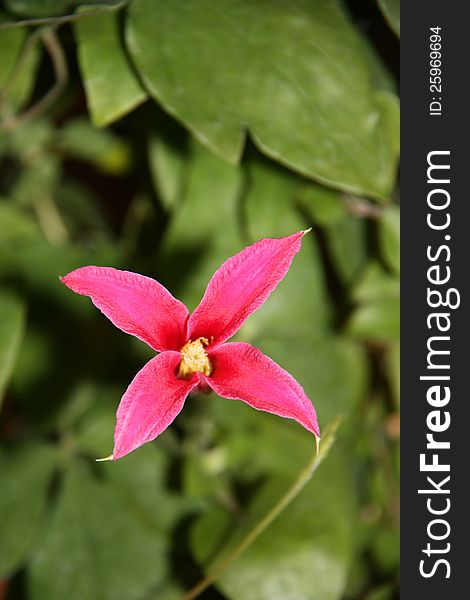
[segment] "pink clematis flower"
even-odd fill
[[[211,278],[201,302],[191,316],[183,303],[173,297],[167,289],[153,279],[134,273],[106,267],[87,266],[73,271],[60,280],[77,294],[89,296],[93,302],[118,328],[142,340],[158,352],[136,375],[121,400],[117,412],[113,454],[107,459],[115,460],[154,439],[170,425],[181,411],[188,394],[198,389],[211,389],[222,397],[242,400],[254,408],[296,420],[319,439],[320,432],[314,407],[297,381],[287,372],[256,348],[246,343],[227,343],[252,313],[262,305],[287,272],[294,256],[300,250],[301,239],[306,232],[302,231],[293,235],[276,239],[266,238],[248,247],[225,262]]]

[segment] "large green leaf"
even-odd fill
[[[52,472],[56,458],[56,453],[50,447],[36,444],[26,444],[20,447],[12,448],[2,448],[0,455],[0,480],[1,484],[0,505],[0,578],[5,578],[14,572],[22,563],[26,559],[34,544],[38,543],[38,535],[41,531],[41,517],[44,509]]]
[[[139,599],[160,583],[166,570],[165,543],[159,531],[137,510],[110,486],[93,478],[84,465],[77,463],[69,467],[42,546],[33,562],[29,577],[31,597],[35,600],[61,600],[66,597],[72,600],[128,600]],[[107,464],[103,469],[112,469],[114,464]]]
[[[23,334],[25,317],[25,306],[20,300],[6,292],[0,290],[0,408],[1,406],[4,392],[14,368]]]
[[[397,147],[390,135],[391,126],[397,128],[395,97],[389,93],[374,91],[366,56],[361,41],[338,4],[330,0],[285,2],[281,0],[233,0],[155,3],[151,0],[136,0],[131,4],[127,32],[127,41],[131,54],[148,90],[169,112],[185,124],[204,145],[234,164],[241,156],[247,128],[258,146],[263,152],[303,174],[338,188],[379,198],[387,197],[395,177]]]
[[[78,40],[78,58],[87,97],[88,105],[93,123],[97,126],[105,126],[125,115],[146,99],[146,94],[132,71],[121,43],[118,19],[116,14],[111,12],[93,16],[79,21],[75,24]]]

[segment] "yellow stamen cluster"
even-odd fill
[[[181,361],[178,370],[178,377],[185,379],[189,379],[194,373],[199,372],[207,376],[210,376],[212,369],[208,356],[204,348],[209,345],[208,338],[201,337],[194,341],[189,340],[182,348],[180,351],[181,355]]]

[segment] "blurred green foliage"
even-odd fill
[[[122,392],[153,351],[119,332],[86,299],[73,295],[60,284],[59,276],[87,264],[115,266],[157,278],[193,310],[214,270],[226,259],[260,237],[274,237],[313,227],[286,278],[261,309],[249,319],[236,338],[258,346],[297,378],[314,401],[323,431],[339,414],[344,419],[331,452],[300,495],[201,597],[232,600],[387,600],[398,596],[399,304],[399,207],[397,198],[398,106],[395,77],[382,60],[396,53],[398,26],[399,2],[380,0],[346,6],[334,0],[228,0],[95,2],[4,0],[0,17],[0,544],[0,598],[32,600],[173,600],[196,583],[274,506],[314,452],[311,436],[295,424],[215,396],[193,396],[174,425],[155,441],[116,463],[95,463],[93,459],[111,452],[115,412]]]

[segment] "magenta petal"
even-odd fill
[[[107,267],[88,266],[73,271],[60,280],[77,294],[89,296],[97,307],[120,329],[142,340],[157,351],[180,349],[186,340],[186,327],[188,312],[183,303],[173,297],[167,289],[153,279],[134,273]]]
[[[286,371],[256,348],[248,344],[242,343],[226,343],[208,353],[214,369],[212,376],[204,378],[207,383],[216,393],[225,398],[242,400],[254,408],[296,420],[308,430],[320,438],[320,431],[315,411],[312,403],[296,380]]]
[[[191,316],[188,323],[188,335],[193,340],[199,337],[213,338],[212,344],[220,344],[236,333],[250,314],[260,307],[288,271],[293,258],[300,248],[301,239],[305,232],[302,231],[290,236],[281,238],[266,238],[248,247],[225,262],[214,274],[208,285],[202,301]]]
[[[145,443],[154,439],[172,423],[183,407],[186,398],[191,390],[199,385],[199,379],[196,375],[190,380],[183,380],[176,377],[175,372],[182,356],[177,352],[166,351],[151,359],[136,375],[122,398],[117,411],[117,422],[114,437],[114,445],[113,458],[117,460]]]

